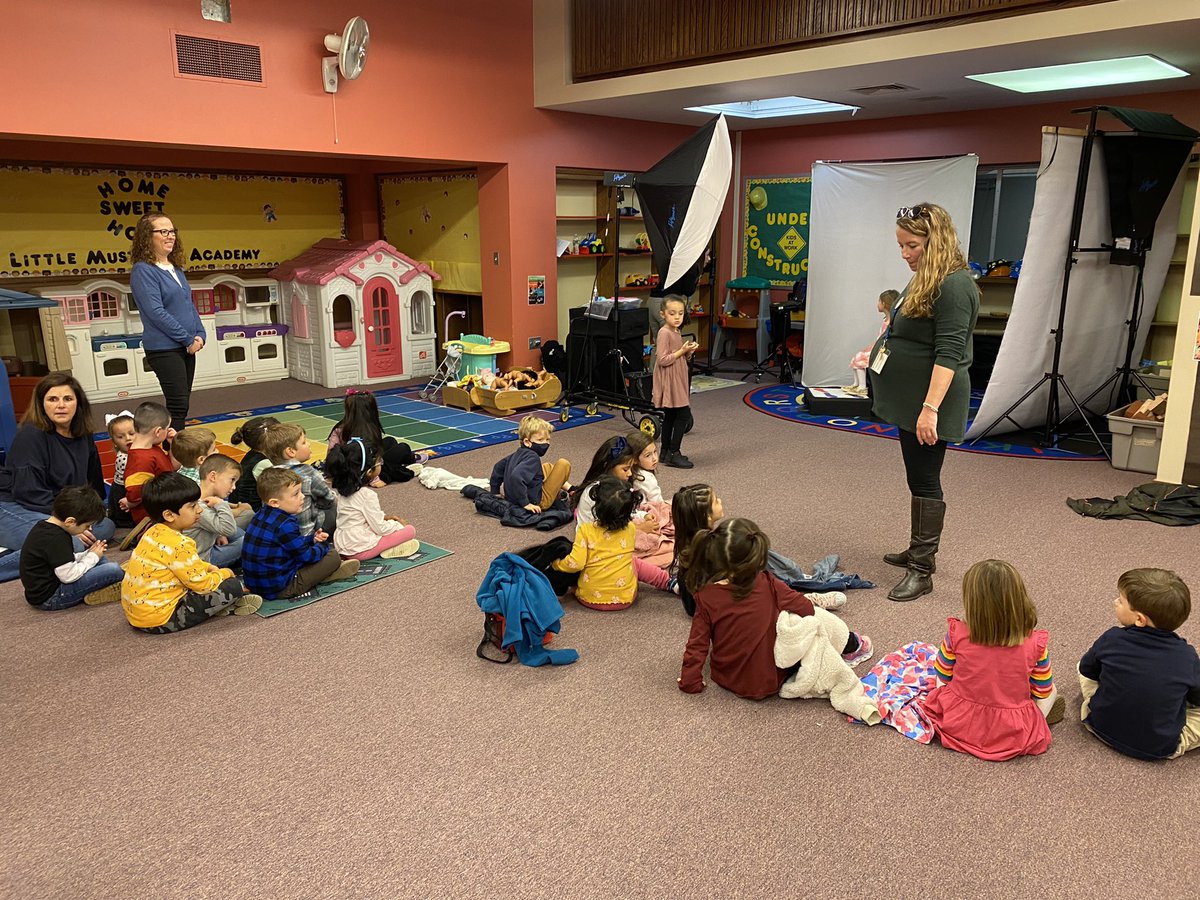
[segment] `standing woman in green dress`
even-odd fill
[[[907,569],[904,578],[889,592],[889,600],[910,601],[930,592],[946,509],[940,477],[947,444],[964,440],[970,393],[969,367],[972,361],[972,336],[979,308],[979,291],[970,274],[953,222],[945,209],[929,202],[898,210],[895,233],[901,254],[914,274],[892,311],[890,325],[872,349],[870,373],[875,415],[897,427],[911,501],[911,535],[908,550],[884,555],[885,562]]]

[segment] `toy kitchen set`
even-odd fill
[[[209,337],[205,349],[197,354],[194,385],[196,389],[277,380],[289,377],[283,341],[289,327],[281,322],[278,281],[264,277],[243,277],[230,273],[213,273],[204,278],[198,273],[190,279],[194,301]],[[57,302],[61,310],[71,370],[92,401],[147,397],[162,394],[157,378],[147,364],[142,343],[142,325],[128,285],[105,277],[69,285],[57,285],[36,290],[39,295]]]

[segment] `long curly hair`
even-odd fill
[[[142,216],[137,224],[131,250],[131,263],[144,262],[154,265],[158,262],[153,247],[153,233],[156,221],[170,218],[162,213],[149,213]],[[185,267],[186,255],[180,235],[177,230],[175,245],[168,257],[170,263],[181,270]]]
[[[897,218],[896,227],[927,240],[918,268],[909,283],[902,309],[903,314],[910,318],[930,318],[933,314],[933,306],[939,296],[942,283],[951,273],[968,268],[952,219],[945,209],[935,204],[922,202],[911,208],[908,215]]]

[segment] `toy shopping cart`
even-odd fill
[[[419,393],[421,400],[428,400],[449,381],[457,381],[462,354],[462,343],[458,341],[449,341],[445,346],[446,353],[430,382]]]

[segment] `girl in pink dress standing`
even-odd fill
[[[1019,574],[1008,562],[987,559],[972,566],[963,578],[964,620],[948,618],[948,632],[934,661],[939,685],[927,697],[923,708],[945,747],[997,762],[1021,755],[1037,755],[1046,752],[1052,740],[1048,725],[1062,720],[1065,703],[1055,689],[1047,647],[1048,632],[1035,629],[1038,615]]]
[[[667,298],[663,306],[663,315],[665,323],[659,331],[656,343],[656,358],[653,376],[653,404],[664,411],[662,462],[667,466],[689,469],[694,465],[681,451],[682,438],[692,423],[688,366],[692,356],[700,345],[694,340],[685,341],[680,333],[686,308],[684,299],[672,296]]]
[[[855,354],[850,363],[855,380],[855,384],[845,386],[843,390],[863,396],[868,396],[867,380],[867,370],[870,364],[870,354],[875,341],[871,345]],[[876,340],[886,332],[889,322],[892,309],[899,297],[899,293],[894,290],[886,290],[879,295],[877,307],[883,318]]]

